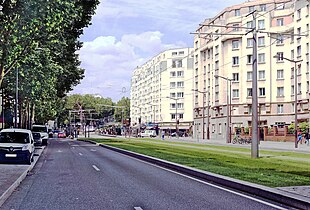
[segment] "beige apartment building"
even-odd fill
[[[131,125],[133,126],[141,124],[158,123],[160,128],[169,132],[175,132],[177,123],[179,131],[187,131],[191,130],[193,121],[193,85],[192,81],[193,75],[193,48],[182,48],[178,49],[167,50],[157,55],[141,66],[138,66],[134,69],[131,81],[131,108],[130,106]]]
[[[257,71],[258,119],[259,126],[280,126],[293,123],[295,114],[295,88],[297,88],[297,110],[298,122],[309,121],[310,116],[309,99],[309,22],[309,0],[257,0],[244,3],[226,8],[213,18],[205,20],[196,31],[194,41],[194,89],[198,89],[194,95],[194,123],[193,127],[194,137],[199,138],[226,139],[227,121],[234,132],[234,128],[251,127],[252,123],[252,102],[253,48],[254,42],[253,38],[254,16],[257,30]],[[294,86],[297,79],[297,87]],[[297,77],[294,76],[297,70]]]

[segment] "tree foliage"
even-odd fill
[[[50,118],[54,118],[64,106],[63,98],[84,76],[84,70],[80,68],[80,62],[76,51],[82,47],[82,43],[78,39],[83,32],[83,28],[88,26],[99,0],[55,0],[51,1],[41,0],[0,0],[0,84],[8,96],[14,96],[16,86],[15,82],[16,78],[16,71],[18,71],[19,83],[18,82],[19,96],[19,105],[21,109],[27,109],[31,106],[35,111],[37,121],[42,122]]]

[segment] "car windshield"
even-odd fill
[[[0,143],[18,143],[25,144],[30,142],[29,139],[29,135],[28,133],[16,132],[1,132],[0,139]]]
[[[31,133],[33,134],[33,138],[36,139],[40,139],[41,138],[41,134],[39,133]]]
[[[34,127],[33,126],[32,131],[37,132],[47,132],[47,131],[46,127],[42,127],[44,126],[40,127]]]

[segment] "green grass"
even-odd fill
[[[310,185],[310,154],[306,154],[291,152],[280,152],[260,150],[261,157],[257,159],[250,159],[250,149],[225,146],[209,145],[151,140],[142,139],[144,140],[133,139],[129,140],[119,139],[90,139],[96,142],[116,147],[151,156],[188,166],[199,169],[234,178],[271,187],[295,186]]]

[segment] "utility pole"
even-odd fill
[[[256,11],[253,12],[248,15],[252,14],[253,16],[253,30],[252,28],[253,36],[253,54],[252,73],[252,77],[253,75],[252,82],[252,133],[251,152],[251,157],[253,158],[257,158],[259,157],[258,138],[258,100],[257,88],[258,90],[257,83],[257,41],[256,20]]]

